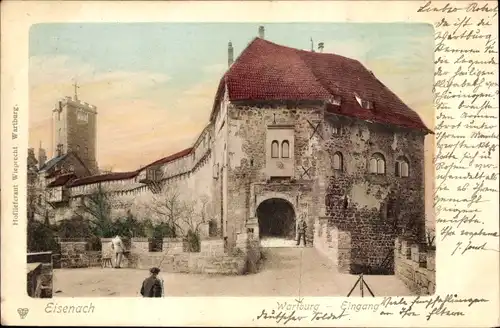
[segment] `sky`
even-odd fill
[[[311,50],[311,37],[315,48],[319,42],[325,42],[324,52],[334,53],[359,60],[408,105],[419,114],[428,127],[434,128],[433,96],[432,91],[434,69],[433,58],[433,30],[431,25],[414,23],[368,24],[353,23],[329,24],[295,23],[283,24],[265,23],[206,23],[202,24],[182,23],[133,23],[38,24],[31,27],[29,54],[30,58],[29,77],[30,91],[29,134],[29,146],[37,149],[40,143],[47,149],[49,159],[53,155],[51,112],[60,97],[74,95],[73,82],[77,80],[79,99],[97,106],[97,160],[100,168],[115,171],[133,170],[177,151],[191,146],[208,121],[219,80],[227,68],[227,43],[232,42],[236,58],[257,34],[259,25],[265,25],[265,38],[270,41],[295,48]]]

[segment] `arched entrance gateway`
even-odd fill
[[[263,201],[257,208],[256,213],[259,225],[259,233],[261,241],[268,239],[278,239],[291,241],[295,240],[295,225],[296,221],[294,208],[288,201],[280,198],[272,198]]]

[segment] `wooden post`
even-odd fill
[[[361,272],[360,277],[361,282],[360,285],[361,297],[364,297],[364,292],[363,288],[364,282],[363,275]]]
[[[375,297],[374,293],[373,293],[368,285],[364,280],[363,278],[363,282],[366,287],[373,298],[374,297]]]
[[[347,297],[350,297],[351,294],[356,287],[357,285],[360,281],[361,277],[359,278],[358,279],[348,294]]]

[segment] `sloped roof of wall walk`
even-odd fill
[[[425,125],[417,113],[411,109],[382,83],[376,78],[374,74],[362,65],[359,61],[330,53],[319,53],[282,46],[260,38],[255,38],[232,65],[221,79],[215,100],[212,115],[217,111],[226,86],[230,101],[327,101],[334,96],[341,96],[341,106],[327,106],[327,110],[333,113],[365,120],[431,132]],[[357,101],[355,93],[363,100],[373,102],[375,109],[363,109]]]
[[[193,148],[194,147],[190,147],[178,152],[163,158],[151,163],[140,169],[137,171],[141,171],[147,168],[157,165],[162,165],[188,155],[192,152]]]
[[[138,175],[139,171],[133,171],[129,172],[117,172],[97,175],[89,176],[74,180],[67,185],[70,187],[75,187],[83,185],[91,184],[100,182],[113,181],[129,179],[133,178]]]
[[[73,173],[67,173],[65,174],[59,175],[56,179],[47,185],[48,188],[62,186],[66,184],[71,180],[75,178],[77,176]]]
[[[74,180],[69,183],[67,187],[74,187],[96,183],[102,182],[123,180],[127,179],[131,179],[135,177],[142,171],[150,167],[158,165],[162,165],[173,161],[182,157],[186,156],[190,154],[193,148],[188,148],[168,156],[160,159],[145,166],[135,171],[125,172],[116,172],[98,175],[90,176]]]

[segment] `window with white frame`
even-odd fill
[[[342,171],[343,169],[343,157],[341,153],[340,152],[336,152],[333,156],[333,169],[335,170]]]
[[[385,159],[382,154],[378,153],[374,153],[370,159],[369,166],[369,172],[373,174],[385,174]]]
[[[332,128],[332,135],[342,135],[343,131],[341,126],[339,125],[333,125]]]
[[[281,150],[282,148],[281,157],[284,158],[289,158],[290,156],[289,150],[290,146],[290,145],[288,140],[284,140],[282,143]]]
[[[333,96],[328,99],[328,101],[329,103],[336,106],[340,106],[341,104],[341,97],[339,96]]]
[[[78,111],[77,114],[77,118],[79,121],[88,122],[88,113],[83,111]]]
[[[409,175],[409,163],[408,159],[404,156],[401,156],[397,158],[395,165],[395,175],[398,177],[408,177]]]
[[[279,142],[277,140],[273,140],[271,144],[271,158],[278,158],[279,156]]]

